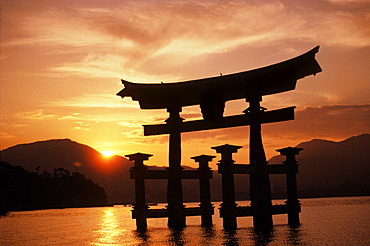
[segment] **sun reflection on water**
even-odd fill
[[[296,228],[289,227],[286,222],[286,217],[279,219],[280,214],[274,217],[275,225],[271,231],[258,231],[253,229],[251,218],[238,218],[238,229],[233,231],[223,230],[221,220],[217,211],[214,217],[215,225],[210,228],[200,228],[200,218],[187,217],[187,226],[181,231],[173,231],[167,227],[167,220],[163,218],[154,218],[148,219],[148,230],[144,231],[136,230],[135,220],[131,218],[131,207],[111,207],[56,209],[12,212],[7,216],[0,219],[0,245],[23,245],[27,246],[52,245],[93,246],[145,246],[184,245],[188,246],[199,245],[203,246],[224,245],[266,246],[281,245],[332,245],[338,242],[342,245],[370,245],[369,230],[369,221],[370,197],[354,198],[320,198],[302,199],[303,207],[301,218],[302,224]]]
[[[117,212],[118,211],[111,207],[109,208],[104,209],[100,224],[101,228],[100,230],[96,231],[97,235],[97,237],[96,242],[92,244],[95,245],[100,245],[109,246],[120,245],[119,243],[119,239],[122,233],[126,230],[120,227],[121,226],[116,214]]]

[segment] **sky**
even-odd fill
[[[121,79],[136,82],[169,83],[229,74],[259,68],[298,56],[320,44],[320,50],[315,57],[324,71],[314,76],[310,76],[298,81],[296,90],[263,97],[262,106],[270,110],[286,107],[296,106],[294,121],[264,124],[262,128],[263,140],[268,159],[277,154],[276,150],[316,138],[340,141],[352,136],[370,132],[370,0],[311,0],[307,1],[287,0],[178,1],[142,0],[137,1],[99,0],[0,0],[1,6],[1,129],[1,150],[17,144],[43,140],[68,138],[101,151],[110,151],[121,156],[138,152],[154,155],[146,164],[150,165],[167,166],[168,135],[144,136],[142,125],[162,123],[168,116],[167,110],[141,110],[137,101],[115,96],[123,87]],[[249,126],[182,134],[182,161],[183,165],[196,166],[190,157],[202,154],[217,155],[211,147],[227,144],[243,146],[234,157],[238,163],[248,163]],[[225,115],[240,114],[249,105],[243,100],[227,101]],[[183,107],[181,116],[187,120],[201,119],[199,106]],[[218,156],[211,166],[215,168]]]

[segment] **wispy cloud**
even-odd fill
[[[281,124],[269,125],[265,127],[267,135],[268,134],[279,136],[285,139],[291,138],[293,139],[298,138],[302,139],[304,138],[308,139],[315,138],[324,138],[336,140],[351,136],[369,132],[370,120],[370,104],[364,104],[362,105],[332,105],[313,107],[307,107],[297,110],[295,120]]]
[[[370,2],[367,0],[325,0],[327,1],[335,4],[346,5],[353,4],[351,5],[356,4],[366,4]]]
[[[47,103],[51,106],[65,107],[92,108],[139,108],[138,102],[133,101],[130,99],[123,99],[113,94],[84,94],[79,97],[67,98],[68,99],[54,101]]]
[[[69,61],[70,62],[65,62],[57,67],[51,68],[50,71],[60,73],[67,73],[75,76],[95,78],[119,78],[124,70],[122,66],[125,62],[125,57],[111,54],[96,54],[90,53],[84,58],[80,61],[75,62]]]
[[[73,128],[74,130],[83,131],[88,131],[90,130],[89,125],[90,124],[85,122],[79,121],[74,123],[77,125]]]
[[[70,115],[65,115],[58,118],[58,120],[77,120],[80,118],[77,116],[81,115],[78,113],[74,113]]]
[[[0,138],[3,139],[15,138],[15,136],[6,132],[0,132]]]
[[[323,45],[329,45],[345,47],[364,47],[370,45],[369,14],[362,10],[347,8],[331,8],[328,3],[323,10],[307,3],[302,3],[298,9],[289,1],[262,1],[257,3],[237,0],[233,1],[127,1],[112,8],[99,6],[88,7],[82,3],[72,8],[56,6],[45,9],[37,14],[29,15],[20,21],[23,34],[4,41],[3,46],[41,46],[50,47],[44,52],[73,53],[81,57],[76,61],[69,61],[53,68],[52,71],[74,73],[80,76],[97,77],[118,77],[124,75],[127,79],[146,80],[161,79],[153,74],[145,77],[145,71],[140,71],[140,77],[136,72],[145,61],[157,57],[158,61],[171,64],[182,63],[195,58],[199,59],[213,53],[224,53],[242,46],[259,47],[285,41],[319,42]],[[330,1],[334,3],[346,3],[349,1]],[[58,49],[52,49],[53,46],[58,46]]]
[[[52,114],[49,114],[45,113],[43,109],[39,109],[37,110],[31,111],[18,113],[16,116],[19,118],[27,120],[43,120],[53,118],[56,116]]]

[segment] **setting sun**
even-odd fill
[[[110,157],[114,155],[116,153],[113,151],[102,151],[100,152],[103,156],[108,157]]]

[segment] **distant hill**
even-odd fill
[[[72,172],[78,172],[84,174],[95,182],[104,187],[108,196],[110,202],[122,201],[122,197],[132,196],[133,184],[129,178],[129,170],[132,165],[126,158],[119,156],[115,156],[108,158],[104,157],[101,153],[90,147],[73,141],[69,139],[58,139],[54,140],[40,141],[34,143],[22,144],[11,147],[1,151],[1,160],[9,163],[13,165],[23,166],[28,171],[36,172],[38,166],[41,173],[45,170],[52,172],[54,169],[62,167]]]
[[[339,185],[346,181],[361,183],[366,184],[370,184],[370,153],[369,149],[370,143],[370,134],[362,134],[364,135],[355,136],[339,142],[330,141],[318,139],[314,139],[308,142],[299,143],[296,147],[305,149],[296,157],[299,164],[299,171],[298,178],[300,187],[311,186],[322,186]],[[275,156],[268,161],[271,163],[281,163],[285,159],[281,156]]]
[[[296,146],[304,149],[297,158],[299,164],[298,185],[300,190],[299,195],[308,196],[358,195],[363,193],[370,185],[370,153],[368,149],[370,145],[370,134],[365,134],[337,142],[317,139],[301,143]],[[39,165],[41,173],[44,169],[51,171],[55,168],[62,167],[72,172],[81,172],[105,188],[109,202],[134,202],[134,182],[129,177],[129,170],[133,164],[123,157],[117,156],[106,158],[91,147],[66,139],[42,141],[28,144],[17,145],[1,151],[1,160],[8,162],[13,165],[19,165],[30,171],[35,171]],[[166,202],[166,180],[147,180],[146,185],[147,202]],[[249,183],[247,175],[235,175],[236,196],[238,200],[247,199],[249,195]],[[199,199],[199,193],[198,182],[191,180],[183,180],[183,187],[184,201],[195,201]],[[274,197],[279,197],[284,193],[285,175],[270,175]],[[221,176],[214,170],[211,184],[212,200],[221,200]],[[274,164],[282,163],[285,157],[279,156],[269,159],[269,163]],[[149,167],[153,169],[163,169],[163,167]],[[326,194],[321,192],[327,188]],[[189,166],[185,169],[194,169]]]

